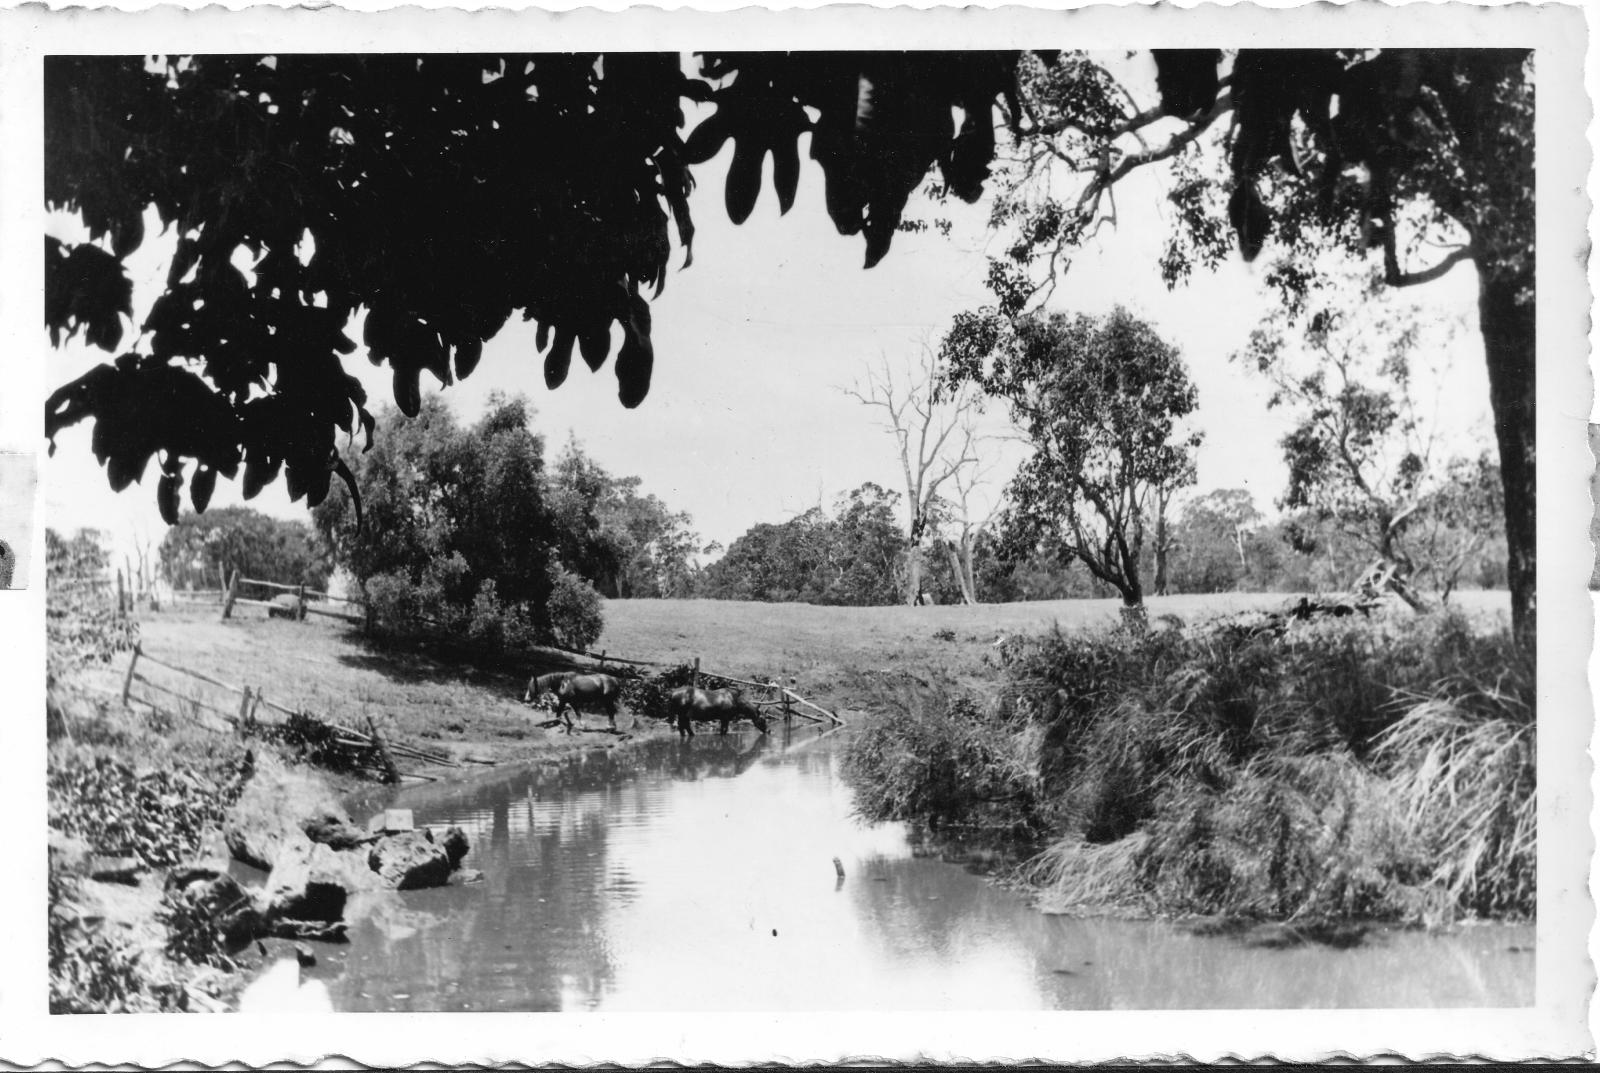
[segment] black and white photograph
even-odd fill
[[[1458,1054],[1508,1058],[1591,1056],[1591,578],[1587,22],[1580,8],[1443,6],[602,12],[290,11],[0,12],[7,321],[27,406],[7,402],[4,561],[16,666],[46,718],[14,720],[3,801],[31,857],[9,898],[26,952],[0,981],[0,1057],[21,1061],[822,1061]]]

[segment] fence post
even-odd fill
[[[401,780],[392,756],[386,743],[371,716],[367,716],[367,722],[374,742],[377,748],[382,765],[384,769],[387,783],[398,784]]]
[[[599,656],[600,669],[603,671],[605,667],[606,655],[606,650],[602,650]]]
[[[122,695],[122,703],[125,708],[128,704],[136,663],[142,651],[142,643],[136,643],[125,679]]]
[[[222,618],[225,620],[229,618],[236,598],[236,590],[239,579],[239,571],[236,569],[227,583],[224,591]]]
[[[694,688],[698,688],[700,683],[700,657],[694,657],[691,685]]]
[[[306,617],[307,612],[306,595],[306,585],[302,582],[299,587],[298,594],[298,620],[303,621]]]
[[[124,579],[124,575],[123,570],[119,568],[116,573],[117,583],[118,605],[118,612],[119,616],[125,615],[127,611],[125,604]]]
[[[251,688],[247,685],[244,689],[241,701],[238,722],[238,727],[241,731],[245,730],[248,725],[249,719],[249,711],[251,703],[252,693]]]

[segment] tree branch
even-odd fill
[[[1385,282],[1392,287],[1400,288],[1420,285],[1432,282],[1442,277],[1463,261],[1476,259],[1478,251],[1476,246],[1471,244],[1458,247],[1436,264],[1419,272],[1406,273],[1399,270],[1397,254],[1394,249],[1393,227],[1386,230],[1384,255],[1385,273]]]

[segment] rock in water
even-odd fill
[[[283,843],[266,885],[265,911],[268,917],[330,922],[341,920],[348,897],[350,878],[346,864],[335,851],[324,845],[311,842],[303,836]]]
[[[420,830],[385,836],[373,846],[368,855],[368,864],[382,879],[385,884],[401,891],[446,885],[452,870],[451,860],[445,849],[433,841],[430,831]]]
[[[440,842],[448,858],[452,869],[458,868],[462,860],[468,852],[470,845],[466,833],[458,826],[451,826],[445,830]]]
[[[346,815],[325,809],[304,819],[301,824],[302,830],[312,842],[325,844],[335,850],[355,849],[372,841],[373,837],[361,828],[351,823]]]

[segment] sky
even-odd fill
[[[610,361],[593,375],[577,360],[564,386],[546,390],[532,324],[514,320],[487,345],[477,371],[442,394],[464,420],[474,420],[491,391],[527,394],[551,458],[573,434],[591,457],[615,474],[641,476],[644,491],[689,514],[701,538],[727,545],[756,522],[779,522],[870,481],[904,492],[896,446],[876,413],[845,393],[883,361],[900,368],[937,340],[956,312],[986,304],[987,197],[974,205],[908,206],[907,215],[948,216],[952,233],[901,233],[880,265],[864,271],[862,238],[837,235],[824,209],[821,171],[805,155],[796,204],[780,217],[768,176],[755,212],[743,226],[729,224],[721,200],[731,145],[701,170],[691,202],[696,228],[693,265],[685,270],[677,251],[663,295],[652,303],[656,362],[650,395],[636,411],[621,408]],[[1242,487],[1269,513],[1284,484],[1285,469],[1275,443],[1288,427],[1287,415],[1267,410],[1267,385],[1228,362],[1268,307],[1259,270],[1236,259],[1170,293],[1160,279],[1156,261],[1166,229],[1163,175],[1146,168],[1116,188],[1120,225],[1080,252],[1047,308],[1098,315],[1120,302],[1146,318],[1183,353],[1200,397],[1196,426],[1203,432],[1196,491]],[[123,495],[112,494],[90,451],[88,424],[60,434],[55,457],[42,463],[47,525],[61,530],[101,527],[125,554],[134,543],[157,542],[165,528],[155,507],[156,466]],[[1473,326],[1475,280],[1461,267],[1439,282],[1408,292],[1434,316],[1464,316],[1468,324],[1441,384],[1445,422],[1462,443],[1492,444],[1486,377]],[[130,261],[138,320],[159,288],[170,240],[149,239]],[[109,356],[77,344],[49,351],[49,383],[63,384]],[[344,364],[368,388],[370,409],[392,400],[390,373],[356,351]],[[290,504],[281,479],[249,504],[279,517],[309,519],[304,503]],[[214,506],[243,502],[237,482],[218,481]],[[1016,462],[1019,447],[995,447],[999,478]],[[56,217],[50,227],[60,238],[75,238],[73,222]],[[998,479],[979,498],[999,495]],[[426,374],[423,391],[440,389]],[[1004,425],[997,409],[986,420]]]

